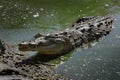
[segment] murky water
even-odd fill
[[[0,38],[6,41],[16,44],[20,42],[25,40],[29,40],[37,33],[42,33],[55,32],[66,28],[72,25],[78,17],[87,16],[99,15],[110,14],[114,16],[115,17],[114,26],[115,27],[108,36],[104,37],[103,40],[101,40],[94,46],[87,49],[83,49],[79,48],[75,50],[69,54],[53,61],[55,63],[62,63],[57,66],[55,70],[62,75],[74,80],[120,80],[120,25],[120,6],[119,8],[120,1],[118,0],[68,0],[64,1],[58,0],[51,0],[53,1],[47,0],[42,1],[38,0],[9,0],[0,0]]]
[[[65,75],[71,79],[76,80],[120,80],[120,28],[119,24],[120,20],[119,14],[115,14],[114,17],[116,17],[117,20],[115,20],[114,25],[115,27],[109,35],[105,37],[99,42],[94,46],[88,49],[83,50],[79,50],[79,49],[72,54],[72,58],[68,59],[64,64],[58,66],[57,71],[62,74]]]

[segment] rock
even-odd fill
[[[51,67],[51,66],[43,64],[34,63],[30,62],[32,63],[24,63],[25,59],[26,59],[23,54],[21,54],[18,50],[17,52],[8,44],[7,44],[0,40],[0,63],[1,61],[0,65],[1,63],[0,72],[0,79],[7,80],[9,79],[8,75],[13,76],[15,77],[10,77],[10,79],[15,79],[30,80],[34,80],[32,79],[37,80],[67,80],[67,79],[63,77],[58,74],[56,74],[56,73]],[[19,77],[20,76],[22,77]]]

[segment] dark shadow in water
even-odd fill
[[[38,53],[36,55],[32,56],[27,59],[26,59],[21,62],[15,64],[17,65],[21,65],[25,64],[30,65],[41,64],[51,67],[49,66],[54,66],[58,64],[60,64],[61,60],[60,58],[61,56],[65,56],[66,58],[63,60],[61,61],[65,62],[71,57],[72,51],[68,54],[58,55],[46,55]],[[56,64],[54,61],[54,60],[58,62]],[[49,62],[52,61],[52,63]]]
[[[65,54],[59,55],[48,55],[37,53],[37,54],[23,61],[23,63],[35,63],[48,62],[52,60],[56,59],[63,55],[65,56]],[[70,55],[71,55],[71,54],[70,53]]]
[[[37,52],[36,56],[35,56],[32,58],[34,62],[35,61],[38,60],[42,62],[46,62],[57,58],[61,55],[46,55],[38,53]]]

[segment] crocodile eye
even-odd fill
[[[38,38],[43,36],[44,35],[39,33],[35,35],[34,38]]]

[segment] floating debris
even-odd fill
[[[95,42],[90,45],[93,46],[94,46],[98,43],[96,42]]]
[[[83,64],[83,68],[84,67],[87,65]]]
[[[89,7],[88,5],[87,9],[91,8]]]
[[[76,72],[75,76],[79,76],[78,72],[77,74]]]
[[[0,8],[3,8],[2,4],[1,6],[0,4]]]
[[[118,39],[120,39],[120,35],[118,35],[114,36]]]
[[[34,13],[30,11],[29,13]]]
[[[39,9],[42,11],[45,9],[41,8]]]
[[[81,13],[83,10],[80,10]]]
[[[68,72],[67,68],[66,70],[65,68],[65,72]]]
[[[117,73],[120,77],[120,72],[116,72],[116,75]]]
[[[23,17],[23,19],[26,19],[26,17]]]
[[[17,4],[13,5],[16,7],[17,7]]]
[[[36,18],[37,17],[39,17],[39,13],[37,13],[32,16]]]
[[[97,58],[94,60],[99,60],[97,61],[103,60],[101,58]]]
[[[53,17],[54,15],[52,12],[51,16]]]
[[[105,4],[105,7],[108,7],[109,5],[110,4]]]

